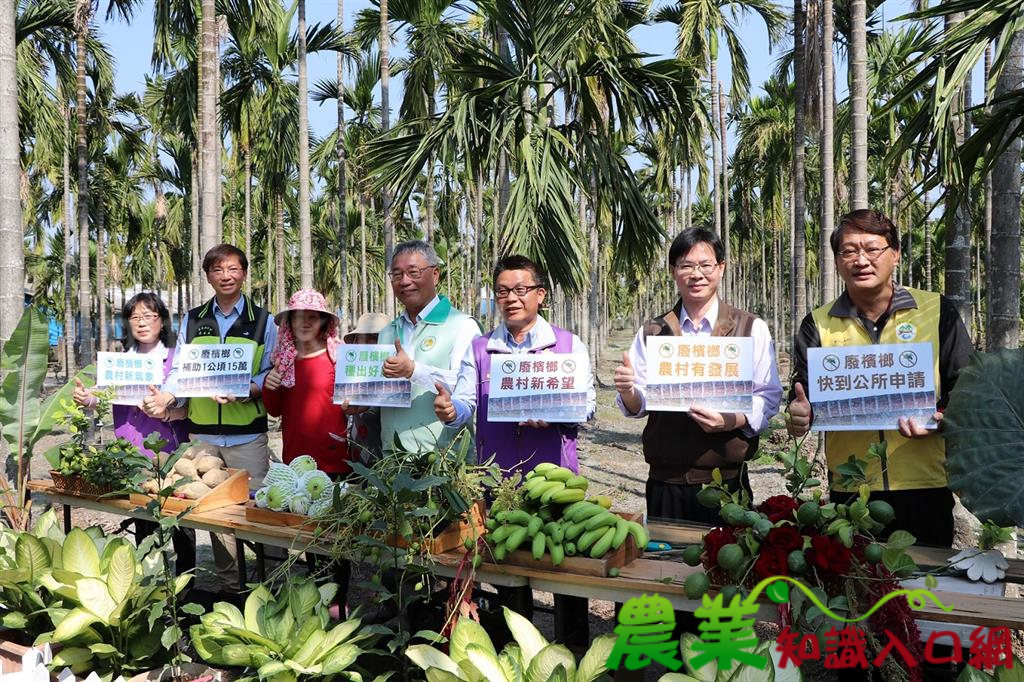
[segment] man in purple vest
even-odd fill
[[[476,410],[476,440],[478,461],[485,461],[493,455],[497,464],[504,470],[529,470],[541,462],[553,462],[578,473],[576,448],[577,424],[550,423],[538,418],[518,424],[488,422],[487,413],[491,365],[495,355],[514,353],[587,353],[587,348],[578,337],[547,322],[538,312],[546,296],[546,276],[540,266],[524,256],[514,255],[502,258],[495,267],[492,282],[502,321],[490,334],[476,337],[462,360],[455,390],[451,393],[442,383],[437,383],[438,394],[434,405],[437,418],[449,428],[463,428],[471,422]],[[554,595],[555,637],[568,644],[589,644],[588,602],[586,598]],[[499,599],[526,617],[531,618],[533,602],[531,588],[499,588]],[[596,393],[591,375],[588,382],[587,400],[589,420],[596,410]]]
[[[476,410],[476,440],[478,460],[482,462],[493,456],[502,470],[529,470],[541,462],[551,462],[578,472],[576,449],[577,426],[573,424],[554,424],[536,418],[519,424],[487,421],[490,374],[493,355],[514,353],[587,353],[586,347],[578,337],[547,322],[538,312],[546,296],[545,275],[540,266],[524,256],[513,255],[502,258],[495,267],[493,278],[494,292],[503,321],[489,334],[477,337],[462,360],[454,393],[438,382],[434,409],[438,419],[449,428],[460,429],[470,423]],[[591,376],[588,386],[588,420],[596,411],[596,394]]]

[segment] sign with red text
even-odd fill
[[[591,372],[589,358],[586,354],[569,354],[540,353],[536,354],[502,354],[491,357],[487,420],[491,422],[522,422],[530,420],[540,420],[556,423],[583,423],[588,417],[587,395]]]
[[[150,394],[149,386],[154,385],[158,387],[163,383],[163,359],[152,354],[104,352],[97,352],[97,386],[101,387],[114,386],[116,391],[112,404],[125,405],[137,405]]]
[[[383,364],[387,358],[395,353],[394,344],[345,344],[338,347],[333,398],[334,404],[342,404],[347,400],[351,406],[375,406],[407,408],[411,406],[411,380],[407,378],[389,378],[383,376]]]
[[[938,425],[931,420],[936,408],[935,382],[932,345],[928,343],[905,343],[808,349],[808,395],[813,411],[813,429],[820,431],[863,430],[895,430],[900,418],[913,418],[917,424],[926,428],[934,428]]]
[[[753,339],[749,337],[662,337],[648,336],[646,349],[647,367],[646,410],[651,411],[689,411],[692,406],[724,413],[747,413],[753,411]]]

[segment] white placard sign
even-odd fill
[[[646,406],[647,411],[689,411],[692,406],[724,413],[750,413],[753,408],[753,338],[747,337],[648,336],[646,346],[647,373]]]
[[[535,354],[502,354],[492,356],[487,409],[488,422],[521,422],[531,420],[541,420],[553,423],[583,423],[588,417],[587,395],[591,372],[589,358],[586,354],[569,354],[539,353]]]
[[[387,378],[382,375],[383,362],[396,351],[393,344],[345,344],[338,347],[333,398],[334,404],[341,404],[347,399],[350,405],[361,406],[410,407],[412,386],[410,379],[400,378]]]
[[[138,405],[149,392],[149,385],[160,387],[164,380],[162,359],[150,354],[103,352],[97,352],[97,387],[115,386],[116,394],[111,403],[121,405]]]
[[[249,397],[252,378],[252,365],[255,346],[248,344],[185,344],[180,348],[176,396],[181,397],[208,397],[232,395],[236,397]]]
[[[938,425],[931,420],[936,408],[935,384],[932,345],[928,343],[902,343],[808,349],[808,395],[813,411],[813,429],[820,431],[863,430],[895,430],[900,417],[913,418],[917,424],[927,428],[934,428]]]

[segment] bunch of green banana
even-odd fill
[[[589,483],[586,478],[575,474],[569,469],[549,463],[541,463],[526,475],[524,486],[527,500],[539,502],[543,504],[551,503],[562,504],[568,504],[584,500]]]

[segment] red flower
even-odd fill
[[[792,526],[787,525],[774,528],[768,532],[765,541],[765,546],[785,552],[787,554],[792,551],[803,548],[804,541],[803,536]]]
[[[753,566],[753,570],[759,580],[774,576],[783,575],[788,575],[787,554],[784,550],[762,547]]]
[[[818,535],[811,538],[811,547],[806,553],[809,561],[821,571],[836,574],[842,574],[850,568],[852,552],[835,539],[825,536]]]
[[[717,559],[718,553],[721,547],[727,544],[734,543],[736,539],[734,531],[732,527],[725,527],[723,528],[714,528],[705,535],[704,540],[704,545],[706,553],[706,560],[705,565],[709,568],[713,568],[717,566]]]
[[[784,519],[793,520],[793,514],[798,506],[798,502],[791,496],[777,495],[768,498],[759,506],[758,510],[766,515],[771,522],[775,523]]]

